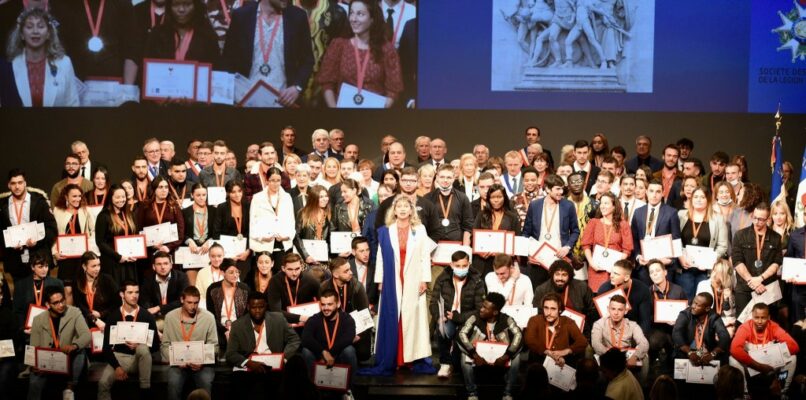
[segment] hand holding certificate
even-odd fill
[[[332,390],[345,391],[349,390],[350,365],[336,364],[329,368],[324,363],[318,362],[315,365],[313,380],[314,384],[319,388]]]
[[[146,238],[146,245],[150,247],[173,242],[178,240],[178,226],[174,223],[165,222],[161,224],[144,227],[143,232]]]
[[[284,353],[267,353],[265,354],[262,353],[258,354],[253,354],[248,357],[252,361],[264,364],[264,365],[272,368],[272,370],[282,370],[284,362]]]
[[[669,258],[674,258],[674,248],[671,235],[661,235],[663,236],[647,237],[640,241],[643,259],[645,260]]]
[[[505,354],[509,346],[505,343],[500,342],[484,341],[479,341],[475,343],[476,353],[489,364],[494,364],[496,360]]]
[[[684,248],[685,255],[690,265],[696,268],[704,271],[712,269],[718,258],[718,257],[715,251],[709,247],[706,247],[689,245]]]
[[[598,267],[599,271],[605,271],[610,272],[617,261],[624,259],[624,253],[598,245],[595,245],[592,256],[592,261],[594,266]]]
[[[170,60],[145,59],[143,63],[144,65],[143,80],[143,91],[142,95],[143,99],[151,100],[186,99],[194,100],[196,98],[197,80],[196,78],[197,70],[195,62],[190,62]]]
[[[117,340],[127,343],[148,344],[148,336],[149,332],[148,327],[148,323],[140,322],[121,321],[116,324],[117,328],[116,337],[117,335]]]
[[[247,244],[247,239],[244,237],[239,238],[238,236],[220,235],[219,239],[216,242],[221,245],[224,249],[224,257],[229,258],[234,258],[239,255],[245,252]]]
[[[386,101],[386,97],[376,93],[364,89],[360,90],[355,86],[343,82],[340,87],[336,108],[385,108]]]
[[[171,366],[183,366],[189,364],[201,365],[205,363],[205,343],[202,341],[185,341],[181,342],[174,342],[170,344],[169,351],[169,362]]]
[[[476,254],[501,253],[505,253],[507,245],[506,246],[507,231],[473,229],[473,253]]]
[[[146,241],[146,237],[143,235],[131,235],[127,236],[116,236],[114,239],[115,247],[115,251],[122,256],[128,258],[143,259],[147,258]]]
[[[85,234],[80,234],[72,235],[68,234],[58,235],[56,245],[59,256],[66,259],[79,258],[89,249],[89,245],[88,236]]]
[[[355,310],[349,314],[355,322],[356,334],[360,334],[374,327],[374,321],[372,316],[370,313],[368,308],[361,310]]]
[[[45,238],[45,228],[43,223],[31,222],[10,226],[3,231],[4,239],[7,248],[15,248],[27,245],[29,240],[35,242]]]
[[[654,302],[654,322],[659,323],[665,323],[673,325],[676,321],[679,313],[687,308],[688,304],[687,300],[672,300],[656,299]]]
[[[329,250],[327,241],[322,240],[302,239],[302,243],[304,247],[306,252],[318,262],[325,262],[325,263],[329,261]]]
[[[353,232],[331,232],[330,239],[330,251],[337,254],[346,253],[351,251],[351,247],[352,239],[361,235]]]
[[[783,258],[781,279],[787,282],[793,283],[797,285],[801,285],[806,284],[806,259],[800,258],[785,257]]]
[[[35,367],[41,372],[47,373],[68,375],[70,370],[69,355],[58,349],[45,348],[37,347],[35,350]]]
[[[543,365],[546,369],[548,374],[549,384],[567,392],[574,390],[576,387],[576,370],[573,368],[567,365],[560,367],[556,363],[551,357],[546,357]]]
[[[197,254],[192,252],[189,247],[179,247],[176,251],[174,258],[174,263],[177,264],[182,265],[184,269],[200,269],[208,266],[210,262],[208,254]]]
[[[307,317],[311,317],[321,311],[320,303],[318,301],[314,301],[309,303],[301,304],[294,306],[290,306],[286,309],[288,313]]]

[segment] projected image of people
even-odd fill
[[[654,37],[654,1],[620,0],[493,0],[491,90],[496,91],[559,91],[582,92],[652,92]]]

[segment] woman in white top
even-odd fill
[[[58,37],[57,22],[48,12],[36,7],[23,12],[17,20],[16,26],[10,37],[7,54],[11,61],[18,93],[25,107],[79,107],[78,89],[75,84],[76,79],[70,58],[66,55]]]
[[[324,160],[321,173],[314,183],[323,186],[328,189],[332,186],[341,182],[342,182],[340,161],[333,157],[329,157]]]
[[[295,219],[292,199],[289,194],[281,188],[282,173],[278,168],[272,167],[267,172],[268,181],[266,189],[254,195],[251,202],[250,210],[249,247],[255,252],[270,252],[274,261],[274,265],[282,265],[282,257],[292,249],[292,240],[296,234]]]
[[[740,310],[736,310],[734,291],[736,279],[734,275],[733,270],[728,261],[720,258],[714,266],[710,275],[710,279],[702,281],[697,286],[696,293],[701,293],[706,292],[710,294],[714,297],[714,302],[713,309],[722,318],[723,322],[731,337],[734,335],[736,328],[736,319]]]
[[[210,261],[210,265],[199,270],[195,277],[195,281],[190,281],[189,283],[197,288],[201,294],[200,307],[203,307],[206,303],[206,294],[209,286],[224,279],[224,272],[221,268],[224,258],[224,249],[220,244],[216,243],[209,248],[208,254]]]

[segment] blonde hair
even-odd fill
[[[721,283],[721,287],[725,290],[732,291],[734,288],[736,283],[733,269],[730,265],[727,260],[723,259],[718,259],[716,263],[715,263],[711,272],[711,280],[715,276],[719,277]]]
[[[14,29],[9,36],[7,47],[7,55],[9,60],[12,60],[23,53],[25,46],[22,36],[23,27],[27,20],[31,18],[41,18],[46,25],[48,30],[48,38],[46,48],[47,59],[52,62],[65,56],[65,51],[60,41],[58,33],[57,22],[49,12],[38,8],[32,8],[22,12],[17,19]]]
[[[290,154],[285,155],[283,162],[283,169],[287,171],[286,165],[289,160],[296,160],[298,164],[298,165],[302,165],[302,163],[301,158],[297,155],[292,153]]]
[[[773,227],[772,215],[775,211],[777,207],[781,209],[785,212],[786,220],[784,226],[784,231],[788,233],[791,232],[794,227],[794,220],[790,209],[784,198],[779,198],[772,203],[770,209],[770,218],[768,223],[770,227]]]
[[[401,195],[396,196],[393,201],[386,213],[385,220],[385,225],[389,226],[396,222],[397,218],[395,215],[395,209],[397,204],[404,201],[409,203],[412,213],[410,218],[410,222],[412,227],[419,225],[421,225],[421,221],[416,211],[416,204],[406,195]]]
[[[322,166],[321,175],[324,180],[328,181],[327,173],[326,175],[325,170],[329,163],[334,163],[337,169],[336,172],[336,178],[335,178],[337,182],[342,182],[341,169],[341,163],[337,158],[333,157],[327,157],[324,161]]]

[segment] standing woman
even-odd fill
[[[521,230],[521,226],[519,216],[511,207],[505,188],[501,184],[497,183],[492,185],[488,191],[485,201],[490,207],[484,207],[476,217],[473,225],[474,229],[496,230],[507,231],[514,231],[516,236],[520,236]],[[473,257],[472,266],[484,277],[493,270],[493,262],[496,256],[493,252],[485,254],[479,254]]]
[[[251,250],[258,252],[270,252],[274,261],[275,268],[279,268],[282,263],[282,259],[292,248],[292,240],[296,233],[295,219],[292,200],[289,194],[281,188],[282,173],[277,167],[270,167],[267,172],[268,183],[266,189],[256,194],[252,198],[249,216],[250,220],[249,243]],[[258,222],[265,227],[267,223],[270,228],[268,234],[255,235],[255,227]]]
[[[216,213],[216,208],[207,206],[207,189],[202,183],[195,183],[191,189],[191,193],[193,200],[192,205],[182,210],[185,228],[184,243],[190,248],[191,253],[203,255],[207,253],[214,242],[213,238],[217,236],[214,230],[215,226],[214,222]],[[193,269],[185,270],[190,281],[194,283],[198,271]]]
[[[685,210],[689,208],[691,203],[691,199],[694,191],[696,189],[701,185],[697,177],[688,176],[683,179],[681,192],[679,197],[675,199],[677,201],[668,204],[678,210]]]
[[[166,11],[164,21],[161,25],[155,26],[150,32],[145,45],[144,58],[169,59],[183,61],[195,61],[205,63],[217,64],[219,60],[219,49],[217,36],[206,15],[205,6],[203,0],[167,0],[165,5]]]
[[[399,367],[419,360],[414,366],[414,372],[432,374],[436,372],[430,362],[432,352],[430,343],[429,316],[425,293],[428,283],[431,279],[431,269],[429,239],[416,211],[415,204],[410,198],[404,195],[399,195],[393,201],[385,219],[386,224],[378,229],[379,251],[376,260],[375,283],[379,284],[380,295],[375,354],[375,367],[365,370],[365,374],[378,375],[390,375]]]
[[[606,156],[610,155],[610,151],[608,141],[606,137],[603,133],[598,133],[593,136],[591,141],[591,145],[590,160],[594,165],[601,168],[603,160]]]
[[[120,186],[125,190],[127,207],[130,211],[134,212],[135,209],[139,203],[139,202],[135,195],[135,190],[133,184],[127,180],[122,180]]]
[[[647,202],[647,198],[646,194],[647,190],[647,179],[639,179],[636,175],[635,182],[635,195],[636,199],[640,200],[645,203]]]
[[[95,188],[85,194],[85,201],[89,207],[102,207],[106,204],[106,200],[109,189],[109,173],[105,166],[98,166],[94,171],[92,177],[92,181]]]
[[[693,191],[687,210],[680,210],[678,214],[681,230],[681,240],[684,247],[689,245],[707,247],[715,251],[718,259],[725,257],[728,249],[728,231],[726,223],[720,214],[713,212],[705,186],[699,186]],[[696,294],[698,283],[707,279],[708,275],[707,271],[701,269],[710,266],[695,266],[686,256],[684,251],[679,260],[683,269],[676,282],[683,288],[688,298],[693,299]]]
[[[88,243],[95,240],[95,219],[88,210],[84,201],[82,188],[75,184],[68,184],[62,190],[53,210],[54,218],[57,224],[59,235],[86,235]],[[55,242],[51,250],[58,267],[57,277],[66,283],[65,297],[70,298],[72,285],[80,271],[80,258],[65,258],[59,252]]]
[[[461,173],[454,182],[454,186],[465,194],[470,202],[471,202],[479,198],[480,194],[477,186],[478,174],[478,165],[475,156],[467,152],[460,157],[460,169]]]
[[[545,189],[545,178],[553,173],[553,172],[549,163],[549,159],[547,153],[538,153],[535,157],[532,164],[537,172],[537,177],[538,181],[537,185],[538,189],[537,190],[538,194],[537,198],[541,198],[546,196],[547,192]]]
[[[594,292],[598,292],[600,286],[609,279],[609,271],[593,262],[593,255],[596,245],[603,247],[604,251],[613,250],[623,253],[623,259],[628,258],[633,249],[633,241],[630,224],[623,219],[621,206],[613,193],[607,192],[601,195],[599,208],[596,213],[596,217],[590,220],[584,229],[582,240],[582,246],[588,265],[588,285]]]
[[[23,12],[17,20],[16,26],[9,39],[7,55],[12,64],[17,90],[25,107],[78,107],[79,103],[78,89],[74,83],[76,79],[71,60],[66,54],[59,39],[57,28],[58,23],[49,12],[37,8],[32,8]]]
[[[309,189],[308,199],[306,205],[300,210],[296,220],[296,228],[297,234],[294,239],[295,245],[306,265],[316,265],[323,261],[317,260],[309,253],[304,244],[303,240],[323,240],[329,243],[331,227],[331,210],[329,203],[328,190],[319,185],[315,185]]]
[[[335,205],[331,222],[332,226],[331,231],[350,232],[360,235],[362,227],[367,215],[372,211],[372,204],[364,200],[361,194],[361,188],[359,183],[352,179],[347,179],[342,182],[341,188],[342,202]],[[346,257],[350,255],[346,253],[339,256]]]
[[[794,228],[794,222],[792,214],[788,205],[787,204],[785,199],[779,198],[772,203],[771,208],[771,216],[769,222],[770,227],[782,237],[782,247],[785,251],[789,242],[791,232]]]
[[[244,191],[243,182],[236,180],[230,180],[225,185],[225,190],[227,194],[227,201],[218,205],[215,214],[215,221],[213,230],[215,239],[220,239],[220,235],[233,236],[239,238],[243,238],[247,241],[245,251],[239,255],[233,258],[243,276],[247,275],[251,269],[251,265],[248,233],[249,227],[250,203],[244,199]]]
[[[372,174],[375,168],[375,165],[373,161],[368,159],[363,159],[358,162],[357,170],[360,173],[362,178],[360,182],[362,187],[366,189],[371,199],[377,203],[377,191],[380,185],[380,183],[372,179]]]
[[[159,250],[171,254],[182,244],[185,233],[184,218],[180,207],[170,194],[169,181],[162,176],[158,176],[150,183],[151,195],[136,211],[136,218],[138,227],[142,230],[147,227],[165,223],[173,223],[177,225],[177,229],[178,239],[168,243],[158,243],[152,247],[151,251],[155,251]]]
[[[731,185],[726,181],[721,181],[715,184],[712,202],[713,204],[714,211],[719,213],[726,222],[730,218],[732,214],[737,202],[735,193]]]
[[[285,155],[283,161],[283,169],[286,174],[290,179],[289,184],[289,190],[297,186],[296,179],[295,179],[297,167],[302,163],[301,159],[297,154],[291,153],[292,154]]]
[[[386,19],[377,1],[365,0],[353,0],[349,7],[349,16],[352,38],[336,38],[332,40],[323,57],[317,79],[322,88],[326,105],[331,108],[336,107],[342,83],[349,84],[358,88],[358,94],[345,101],[352,105],[359,106],[364,102],[363,90],[385,97],[384,108],[390,108],[403,88],[400,63],[394,44],[387,32]]]
[[[118,294],[118,286],[111,277],[106,274],[101,274],[101,259],[92,252],[85,252],[81,259],[81,263],[83,271],[78,274],[73,295],[73,303],[83,314],[89,328],[96,327],[103,330],[105,326],[103,319],[111,312],[116,312],[122,300]]]
[[[714,299],[713,310],[721,317],[726,328],[732,337],[736,328],[736,319],[739,313],[736,309],[734,292],[736,279],[733,269],[727,259],[718,259],[710,274],[710,278],[699,283],[697,287],[696,293],[701,293],[706,292],[712,295]]]
[[[115,237],[133,235],[139,232],[134,216],[128,205],[125,189],[114,183],[110,188],[104,208],[98,215],[95,226],[95,240],[101,254],[102,272],[106,275],[111,276],[115,282],[119,284],[126,280],[137,280],[136,259],[123,256],[115,250]]]

